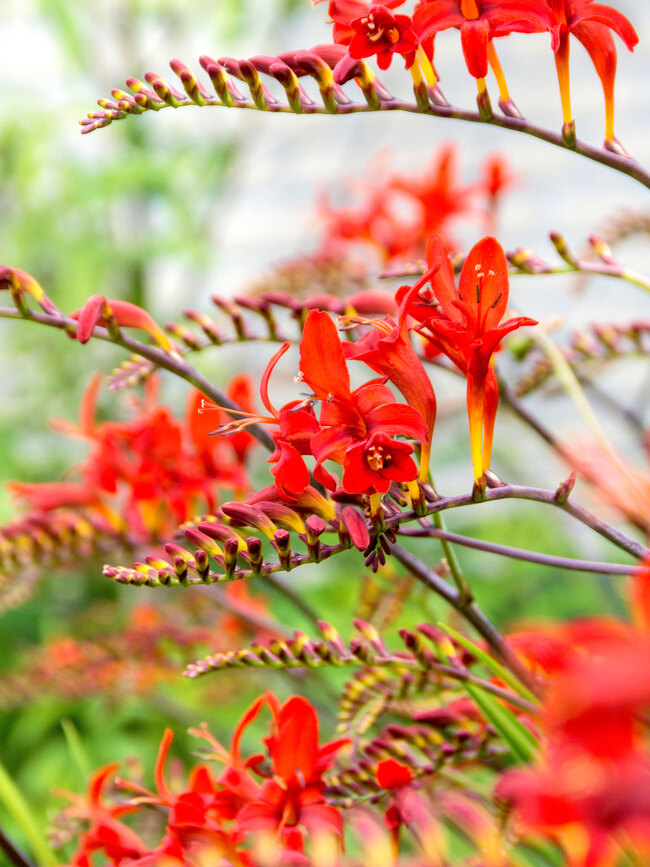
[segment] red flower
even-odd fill
[[[330,0],[328,9],[328,13],[333,23],[333,42],[342,45],[349,45],[355,35],[355,30],[351,25],[352,21],[362,18],[367,15],[371,8],[377,6],[386,10],[393,9],[402,5],[406,0],[383,0],[383,2],[374,4],[369,0]],[[325,0],[312,0],[312,5],[316,5]]]
[[[119,767],[119,763],[113,763],[102,768],[93,775],[89,781],[86,798],[67,794],[73,805],[64,811],[67,816],[90,820],[90,828],[80,837],[78,849],[72,858],[71,867],[92,867],[91,856],[97,852],[104,853],[114,866],[132,864],[134,860],[146,855],[148,851],[136,833],[119,821],[119,817],[133,812],[137,808],[132,805],[108,805],[103,802],[103,794],[109,779]]]
[[[428,279],[440,311],[429,315],[427,307],[413,298],[414,288],[403,287],[398,296],[399,300],[409,297],[408,312],[422,322],[421,332],[440,351],[447,355],[467,377],[467,402],[473,465],[476,481],[490,467],[493,433],[498,401],[498,385],[490,361],[500,342],[509,333],[519,327],[538,324],[533,320],[522,316],[501,323],[508,301],[508,282],[507,263],[502,249],[494,238],[488,237],[477,243],[467,257],[456,289],[452,264],[440,239],[436,236],[430,240],[427,252],[429,271],[416,285],[419,289]]]
[[[407,293],[398,311],[398,326],[388,319],[382,321],[372,320],[359,320],[352,316],[349,321],[359,321],[370,326],[369,332],[356,342],[343,344],[345,354],[348,359],[363,361],[373,370],[388,378],[401,392],[411,406],[418,411],[426,423],[427,431],[426,437],[422,440],[423,448],[420,465],[420,481],[427,481],[431,440],[436,414],[436,400],[432,385],[420,359],[414,350],[408,332],[408,315],[409,297]]]
[[[67,434],[87,440],[92,448],[88,458],[75,469],[80,481],[70,482],[30,484],[13,483],[12,490],[38,511],[50,511],[62,508],[84,508],[108,520],[113,527],[126,527],[137,537],[157,539],[171,534],[179,524],[201,511],[215,508],[218,486],[243,490],[248,488],[247,476],[237,456],[226,442],[208,438],[206,426],[196,409],[203,396],[196,392],[190,396],[187,424],[176,420],[167,408],[156,404],[156,380],[149,380],[145,402],[136,404],[137,414],[127,422],[96,422],[94,416],[99,380],[93,379],[81,403],[79,425],[59,421],[56,426]],[[245,455],[248,444],[241,442],[235,444],[241,455]]]
[[[417,36],[413,30],[410,16],[392,13],[385,5],[375,4],[362,16],[351,21],[350,25],[354,33],[349,45],[349,53],[352,58],[359,59],[376,55],[379,68],[384,70],[389,68],[394,54],[398,54],[404,57],[407,70],[413,65],[419,42]]]
[[[437,32],[454,27],[460,29],[462,49],[468,70],[477,80],[480,93],[484,91],[489,62],[498,78],[502,99],[509,101],[508,93],[498,60],[490,41],[494,38],[516,32],[532,33],[551,29],[550,11],[545,0],[423,0],[416,9],[414,15],[414,27],[421,40],[434,36]]]
[[[558,39],[555,55],[565,125],[572,122],[569,72],[570,34],[574,35],[585,47],[601,80],[606,104],[606,143],[615,142],[614,127],[614,89],[617,61],[616,47],[610,30],[616,32],[630,51],[638,44],[638,36],[627,18],[611,7],[588,0],[547,0],[552,13],[554,28]]]
[[[297,826],[304,826],[310,834],[322,831],[332,833],[342,840],[343,820],[338,810],[326,804],[324,793],[325,785],[322,776],[331,765],[336,754],[349,740],[342,739],[319,746],[319,729],[317,715],[312,705],[303,697],[292,697],[281,708],[273,707],[272,734],[266,741],[272,764],[273,776],[264,782],[258,796],[239,811],[237,818],[238,830],[266,829],[279,834],[288,848],[302,851],[302,833]]]
[[[307,317],[300,346],[301,375],[321,404],[320,422],[321,430],[313,437],[311,448],[318,465],[328,459],[344,465],[343,485],[350,493],[373,492],[386,493],[392,481],[412,481],[417,475],[417,466],[408,456],[412,447],[391,440],[389,436],[400,435],[411,437],[421,442],[427,441],[429,434],[427,424],[418,410],[412,406],[397,403],[391,391],[379,379],[369,382],[352,392],[343,348],[336,329],[328,313],[311,310]]]

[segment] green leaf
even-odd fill
[[[0,801],[22,829],[27,840],[40,867],[54,867],[58,862],[47,842],[26,800],[1,763],[0,764]]]
[[[538,698],[529,690],[507,669],[479,646],[463,635],[452,628],[444,624],[439,622],[438,627],[451,636],[482,663],[489,671],[513,689],[518,695],[535,704],[539,704]]]
[[[501,704],[498,700],[475,684],[465,682],[461,684],[510,749],[513,756],[520,762],[528,763],[534,760],[539,747],[539,743],[533,734],[521,722],[510,709]]]
[[[91,773],[91,769],[83,743],[78,730],[71,719],[65,718],[61,720],[61,727],[62,727],[70,755],[79,772],[82,784],[85,786]]]

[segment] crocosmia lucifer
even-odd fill
[[[494,237],[484,238],[473,247],[464,263],[457,289],[455,284],[453,266],[440,239],[436,235],[429,243],[427,253],[428,272],[425,278],[430,282],[434,298],[429,299],[438,306],[433,309],[413,298],[408,308],[409,312],[422,323],[419,330],[438,350],[448,356],[467,377],[467,404],[474,475],[477,482],[490,466],[494,426],[498,401],[498,383],[490,362],[502,339],[517,328],[538,324],[532,318],[520,317],[501,322],[507,307],[509,289],[507,263],[502,249]],[[401,292],[401,298],[413,291],[405,288]]]
[[[572,123],[572,113],[570,97],[569,68],[570,36],[575,36],[587,50],[602,84],[606,108],[606,143],[615,143],[614,126],[614,86],[617,63],[617,53],[611,30],[619,36],[630,51],[638,44],[638,36],[628,19],[614,8],[588,0],[547,0],[552,13],[554,30],[557,34],[557,44],[555,56],[565,124]]]

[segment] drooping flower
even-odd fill
[[[509,95],[501,67],[491,41],[496,37],[505,36],[513,32],[542,32],[551,29],[551,15],[545,0],[421,0],[414,13],[414,27],[420,39],[430,38],[440,31],[452,28],[460,29],[462,49],[468,70],[477,81],[479,93],[484,93],[486,89],[485,80],[490,65],[499,83],[501,99],[509,103]]]
[[[606,121],[605,142],[611,146],[617,146],[614,131],[614,87],[617,63],[617,52],[611,30],[619,36],[631,52],[638,42],[638,37],[630,21],[614,8],[588,0],[547,0],[553,19],[553,24],[557,37],[555,56],[565,125],[570,125],[572,121],[569,68],[570,36],[574,36],[585,46],[602,84],[606,109]]]
[[[439,307],[434,310],[419,300],[412,287],[403,287],[397,295],[400,301],[409,296],[408,312],[422,323],[418,330],[440,351],[447,355],[467,377],[467,401],[473,468],[477,482],[490,466],[494,426],[498,401],[498,383],[490,362],[502,339],[510,332],[520,327],[537,324],[535,320],[521,317],[500,322],[507,308],[509,290],[507,264],[502,248],[494,238],[487,237],[477,243],[466,258],[456,290],[453,266],[440,239],[435,237],[430,240],[427,252],[428,272],[416,285],[420,290],[426,282],[430,282],[434,301]]]

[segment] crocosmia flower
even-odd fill
[[[418,5],[414,15],[414,27],[421,40],[434,36],[437,32],[451,28],[460,29],[462,48],[468,71],[477,79],[479,92],[485,91],[485,80],[490,63],[498,80],[502,99],[508,100],[508,93],[498,60],[491,42],[493,38],[507,35],[513,32],[542,32],[551,29],[551,15],[545,0],[425,0]]]
[[[406,436],[421,442],[428,440],[429,432],[422,414],[411,405],[398,403],[389,388],[380,380],[370,381],[352,392],[344,351],[335,326],[327,313],[312,310],[307,317],[300,346],[302,380],[309,385],[321,406],[319,421],[322,430],[312,439],[311,447],[318,464],[326,460],[332,460],[343,465],[343,486],[351,493],[386,493],[392,481],[405,482],[414,480],[419,472],[410,456],[412,446],[390,439],[395,436]]]
[[[350,25],[354,33],[349,46],[350,57],[358,59],[376,55],[379,69],[387,69],[390,65],[394,54],[404,56],[407,68],[413,65],[418,44],[418,39],[412,28],[412,22],[409,16],[394,13],[382,5],[373,5],[363,17],[352,20]]]
[[[629,50],[633,50],[639,38],[629,20],[614,8],[588,0],[548,0],[558,38],[555,56],[565,124],[572,123],[570,95],[569,65],[570,35],[575,36],[587,50],[602,84],[606,107],[606,143],[615,142],[614,127],[614,86],[617,63],[617,51],[611,31],[616,32]]]
[[[509,289],[507,263],[502,249],[494,237],[486,237],[473,247],[465,262],[456,289],[453,266],[440,239],[436,236],[430,240],[427,251],[428,272],[418,285],[422,286],[429,280],[434,297],[428,300],[438,305],[436,310],[419,302],[413,288],[403,287],[397,297],[411,296],[408,312],[423,323],[419,330],[438,350],[448,356],[467,377],[467,403],[473,466],[476,481],[490,467],[493,433],[498,401],[498,383],[490,362],[502,339],[518,327],[537,324],[535,320],[520,317],[501,322],[507,307]]]

